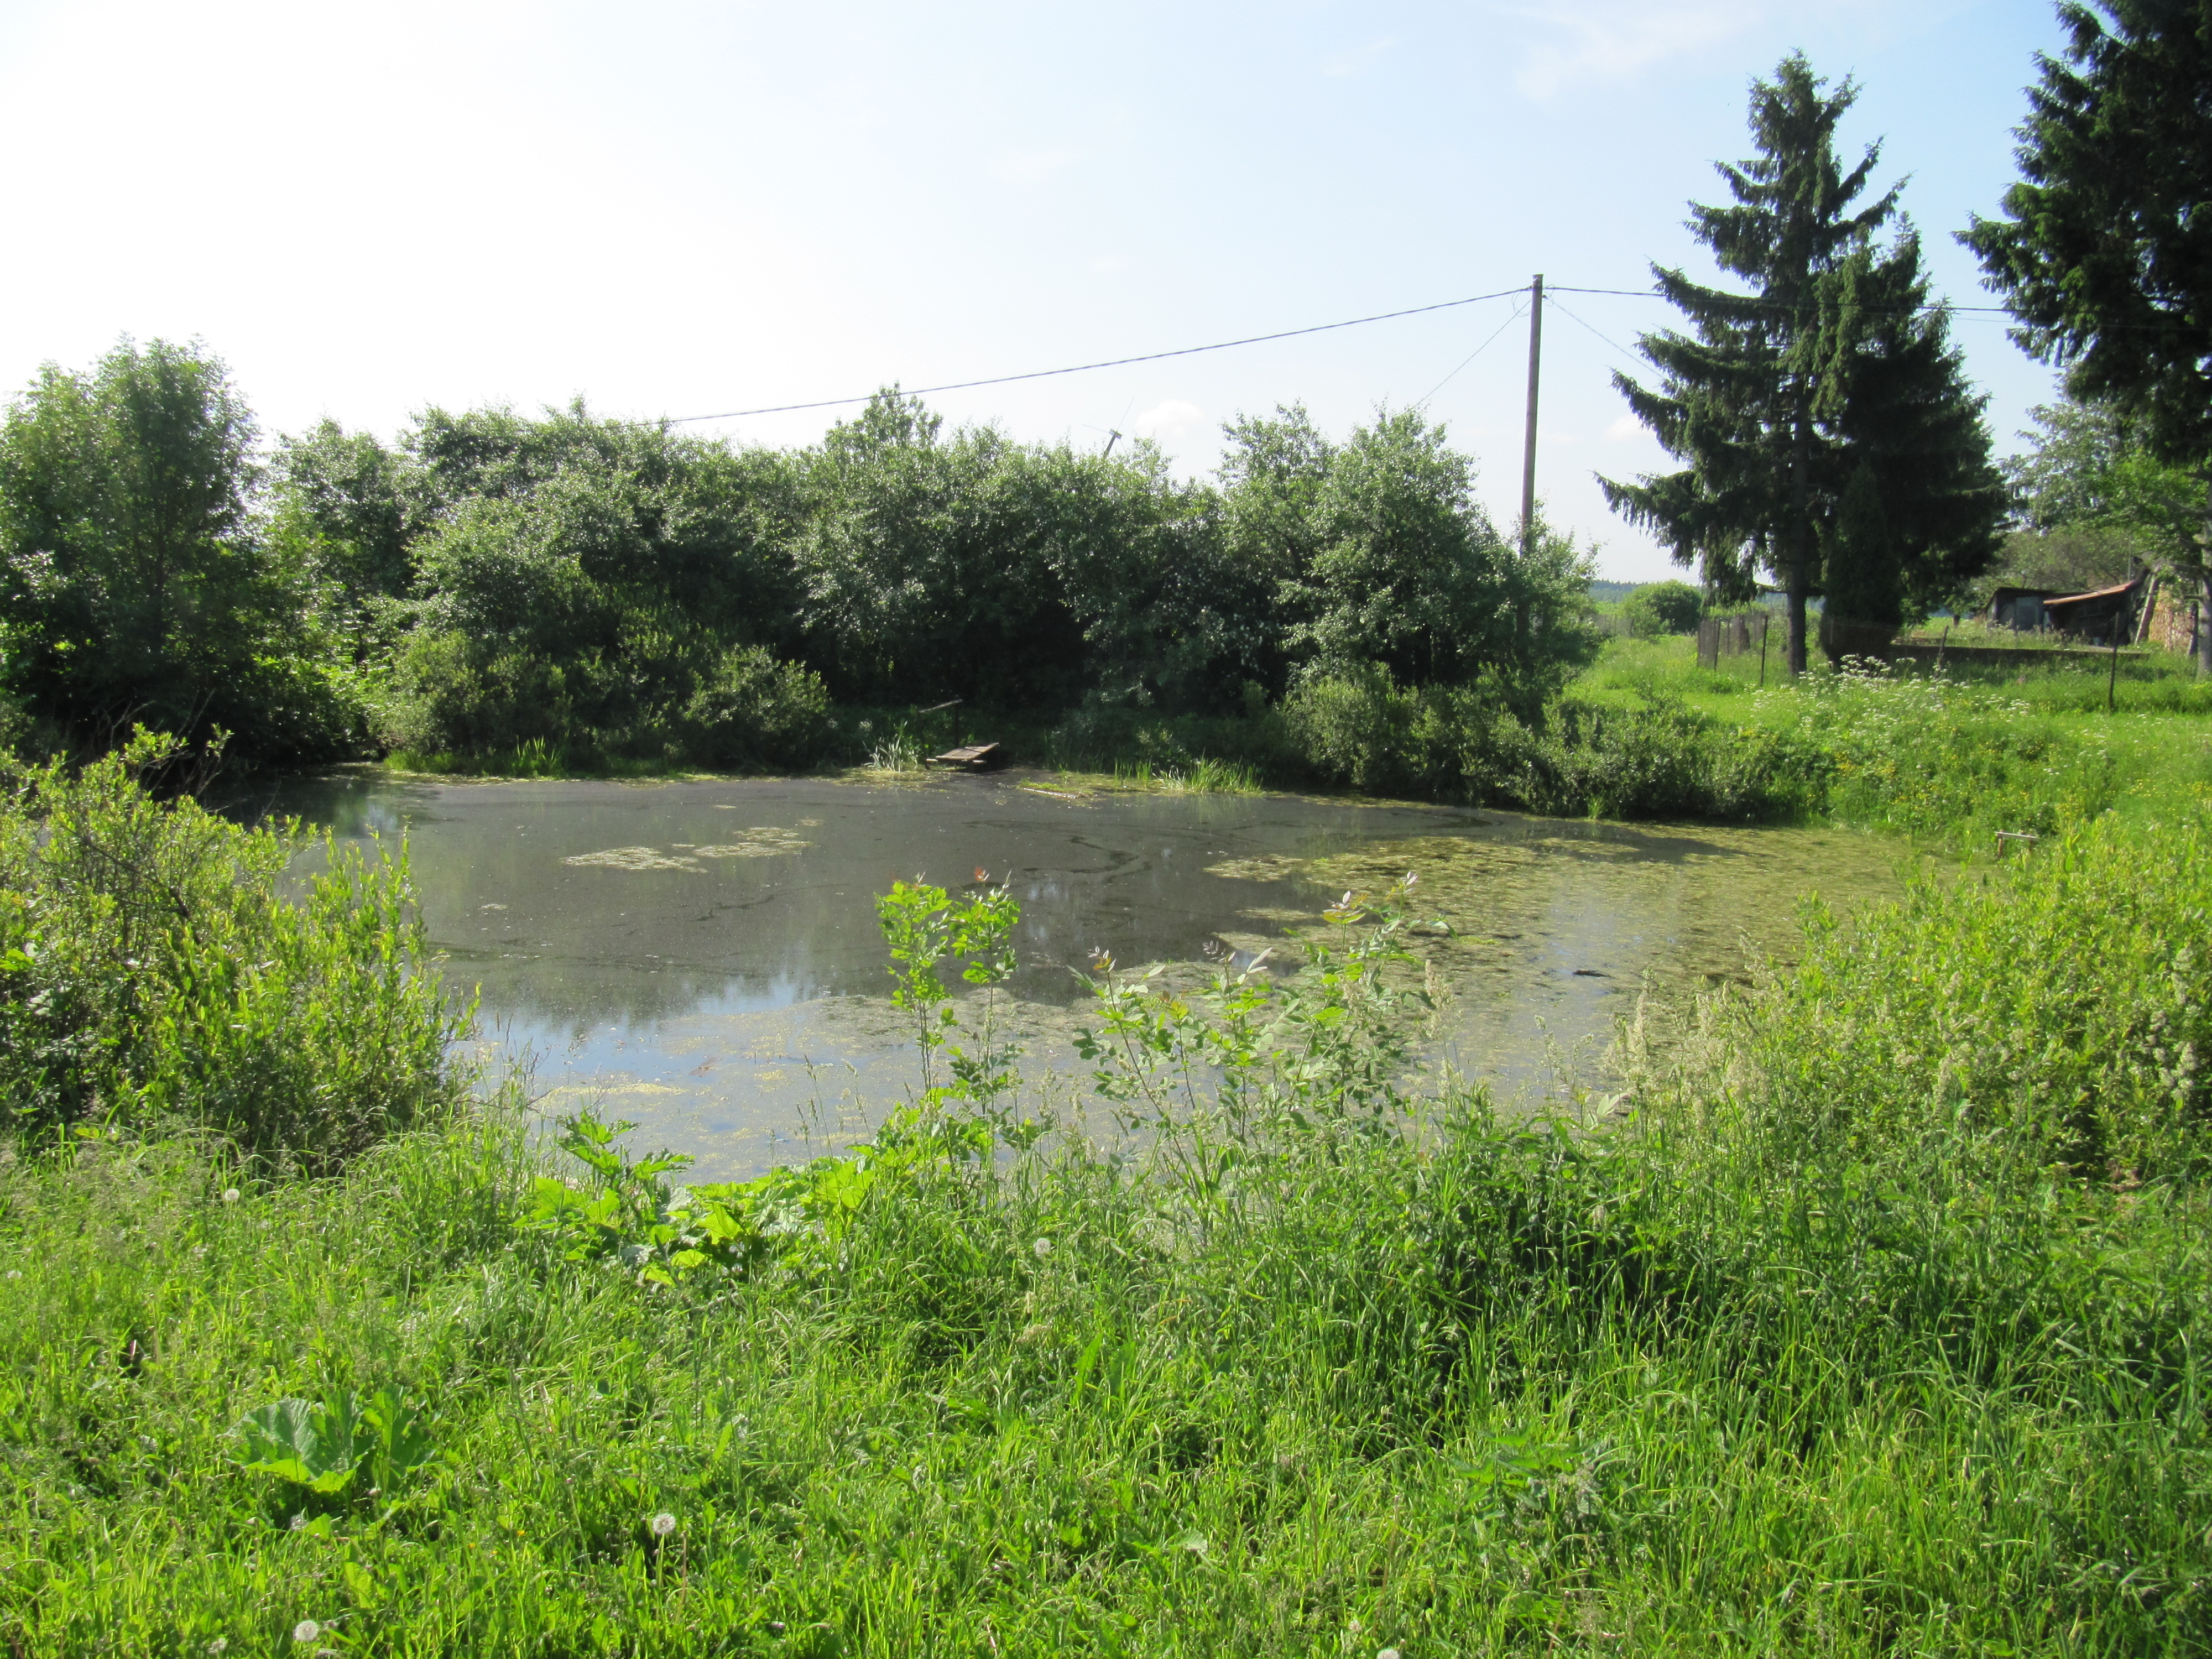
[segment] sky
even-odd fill
[[[331,418],[391,437],[422,409],[567,404],[617,416],[681,418],[1012,374],[1205,344],[1547,283],[1645,290],[1653,262],[1714,274],[1684,223],[1688,202],[1723,193],[1712,163],[1746,157],[1748,83],[1801,48],[1821,75],[1862,84],[1844,143],[1882,143],[1879,179],[1900,179],[1941,292],[1962,307],[1992,303],[1954,232],[1999,207],[2036,53],[2060,45],[2044,0],[1554,0],[1542,3],[531,3],[525,0],[380,0],[380,3],[0,0],[0,152],[9,155],[9,257],[0,262],[0,391],[25,387],[45,362],[87,368],[120,337],[198,339],[224,360],[270,435]],[[993,422],[1015,438],[1103,447],[1115,431],[1156,441],[1186,474],[1215,466],[1224,420],[1298,401],[1331,433],[1418,403],[1477,461],[1479,494],[1502,525],[1518,514],[1528,333],[1510,296],[1288,340],[930,397],[951,423]],[[1627,413],[1609,377],[1672,313],[1652,298],[1559,292],[1545,313],[1537,487],[1549,519],[1595,546],[1601,575],[1640,581],[1676,574],[1661,549],[1609,514],[1595,482],[1671,465]],[[2054,380],[2008,341],[2003,317],[1961,313],[1953,325],[2003,453]],[[696,429],[780,446],[812,442],[851,406],[696,422]]]

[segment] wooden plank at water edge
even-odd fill
[[[1006,763],[1000,744],[994,742],[951,750],[929,758],[927,763],[978,772],[994,769]]]

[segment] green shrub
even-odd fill
[[[1769,694],[1764,716],[1797,742],[1826,754],[1831,765],[1825,809],[1842,822],[1933,837],[1984,839],[1996,830],[2048,834],[2094,816],[2118,799],[2118,771],[2110,750],[2062,730],[2003,690],[1914,674],[1908,669],[1855,664],[1839,673],[1808,675],[1794,685]]]
[[[1563,699],[1546,708],[1540,725],[1526,725],[1479,688],[1401,689],[1377,667],[1357,676],[1309,678],[1285,700],[1285,719],[1310,772],[1322,781],[1373,793],[1393,792],[1576,816],[1763,820],[1797,817],[1820,805],[1828,763],[1814,747],[1790,734],[1730,726],[1671,697],[1647,695],[1638,707],[1626,710]]]
[[[694,759],[714,766],[798,768],[818,762],[832,738],[828,694],[818,675],[798,664],[777,662],[763,647],[739,647],[726,651],[685,703],[680,731],[686,752]]]
[[[145,735],[72,776],[59,763],[33,769],[10,762],[0,769],[0,1091],[20,1132],[197,1125],[276,1164],[331,1170],[392,1131],[450,1107],[464,1088],[447,1052],[469,1020],[444,1000],[402,860],[371,861],[321,843],[329,866],[294,898],[286,895],[287,867],[313,844],[295,824],[246,829],[206,811],[190,799],[156,799],[140,781],[179,757],[167,739]]]
[[[1697,588],[1674,580],[1638,586],[1621,604],[1632,638],[1647,639],[1695,632],[1704,610],[1703,596]]]
[[[1540,738],[1527,748],[1519,773],[1504,786],[1517,803],[1540,811],[1620,818],[1682,817],[1746,821],[1787,818],[1801,815],[1820,804],[1826,761],[1806,745],[1767,730],[1734,727],[1668,697],[1648,695],[1638,708],[1625,709],[1564,701],[1552,708]]]

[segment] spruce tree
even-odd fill
[[[2212,612],[2212,0],[2097,0],[2096,8],[2070,0],[2057,8],[2069,40],[2062,59],[2043,56],[2016,155],[2022,178],[2003,197],[2004,219],[1976,221],[1962,238],[1978,254],[1990,282],[2022,325],[2013,337],[2033,354],[2066,369],[2068,391],[2085,402],[2107,404],[2139,422],[2156,462],[2198,471],[2207,483],[2202,539],[2179,546],[2172,570],[2198,583],[2202,606]],[[2199,628],[2199,673],[2212,674],[2212,624]]]
[[[1883,509],[1880,484],[1873,465],[1862,464],[1842,496],[1832,526],[1825,561],[1825,605],[1820,631],[1822,646],[1832,663],[1850,654],[1873,654],[1887,646],[1904,618],[1903,590],[1898,556]]]
[[[1639,342],[1662,380],[1656,390],[1619,374],[1615,382],[1634,411],[1685,467],[1626,483],[1600,478],[1613,508],[1655,532],[1722,597],[1748,595],[1764,566],[1788,594],[1787,663],[1793,674],[1805,668],[1807,599],[1820,590],[1838,502],[1856,471],[1871,465],[1886,506],[1891,545],[1908,586],[1940,594],[1984,568],[1995,553],[2003,501],[1978,400],[1968,392],[1942,308],[1929,307],[1917,237],[1908,225],[1886,250],[1874,238],[1897,211],[1899,185],[1861,204],[1880,155],[1874,145],[1847,171],[1837,157],[1836,129],[1857,95],[1849,79],[1830,94],[1800,53],[1752,88],[1750,124],[1759,155],[1741,165],[1717,164],[1734,204],[1692,206],[1689,227],[1747,293],[1696,284],[1680,270],[1654,266],[1658,289],[1684,313],[1694,331],[1658,331]]]

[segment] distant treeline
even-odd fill
[[[221,363],[198,347],[125,343],[88,374],[49,368],[9,410],[0,441],[0,668],[17,738],[46,747],[103,747],[133,724],[232,738],[233,750],[269,764],[394,749],[471,757],[544,746],[568,754],[741,767],[820,759],[832,704],[890,708],[949,699],[1023,710],[1126,705],[1176,714],[1247,709],[1333,673],[1472,691],[1500,708],[1534,713],[1589,656],[1587,555],[1541,526],[1525,544],[1496,527],[1474,499],[1473,464],[1416,411],[1388,412],[1334,441],[1296,407],[1232,422],[1217,475],[1187,483],[1144,441],[1109,455],[1013,441],[988,425],[949,430],[917,400],[888,391],[807,448],[750,447],[586,410],[426,412],[392,443],[329,422],[266,447]]]

